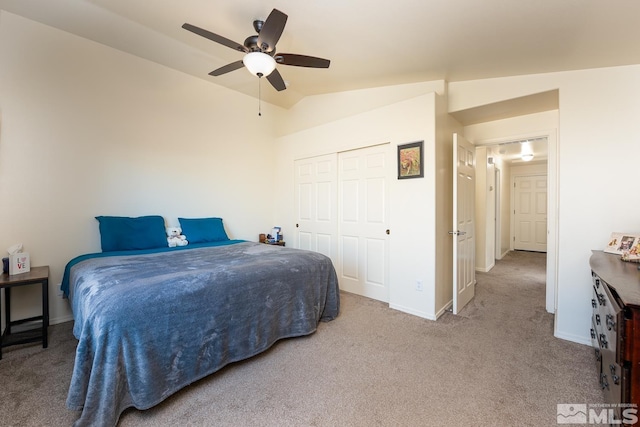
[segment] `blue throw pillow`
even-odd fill
[[[99,222],[102,252],[121,251],[151,249],[169,246],[166,239],[165,222],[162,216],[153,215],[153,216],[132,217],[100,216],[95,217]]]
[[[185,235],[190,244],[210,242],[225,241],[229,239],[224,229],[223,223],[221,218],[178,218],[183,235]]]

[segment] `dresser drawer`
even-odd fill
[[[622,378],[623,374],[621,366],[616,363],[615,358],[615,354],[611,352],[603,353],[602,360],[600,384],[604,392],[605,402],[615,404],[621,402],[622,396]]]
[[[612,351],[614,360],[619,364],[622,356],[621,342],[622,334],[622,313],[621,308],[612,294],[607,284],[594,274],[593,277],[593,289],[592,304],[593,312],[592,319],[601,350],[603,353]]]

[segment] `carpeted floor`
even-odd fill
[[[332,322],[321,324],[317,332],[311,336],[280,341],[265,353],[249,360],[231,365],[177,393],[156,407],[146,411],[128,409],[121,417],[119,426],[430,426],[457,425],[486,426],[555,426],[557,403],[599,403],[603,398],[597,382],[593,349],[553,337],[553,316],[545,311],[545,254],[512,251],[488,273],[477,273],[476,298],[457,316],[447,313],[434,322],[389,309],[386,304],[343,292],[341,316]],[[48,350],[36,345],[5,348],[0,366],[0,426],[70,426],[79,414],[64,407],[70,379],[76,342],[71,333],[71,322],[51,327]]]

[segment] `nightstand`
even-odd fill
[[[0,336],[0,360],[2,357],[2,348],[13,345],[41,341],[44,349],[48,347],[48,334],[47,329],[49,325],[48,289],[49,273],[49,266],[42,266],[40,267],[34,267],[28,272],[15,275],[4,274],[0,275],[0,289],[5,289],[5,302],[4,306],[5,314],[5,331]],[[11,289],[17,286],[34,285],[39,283],[42,287],[42,315],[13,321],[11,319]],[[2,316],[2,312],[3,308],[0,303],[0,319]]]
[[[280,246],[285,246],[285,241],[279,240],[281,241],[273,242],[269,242],[267,241],[263,242],[263,243],[271,245]]]

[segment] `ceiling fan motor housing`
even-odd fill
[[[258,36],[259,35],[254,35],[246,38],[244,42],[244,46],[251,52],[260,51],[260,50],[257,44]]]

